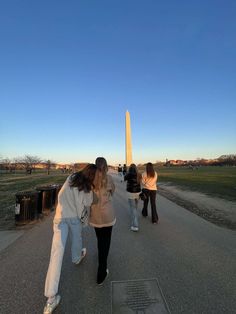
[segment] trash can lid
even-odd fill
[[[63,184],[52,184],[51,187],[53,188],[57,188],[55,189],[61,188]]]
[[[47,191],[55,189],[55,188],[49,185],[47,186],[37,186],[36,189],[38,191]]]
[[[27,196],[39,194],[39,191],[31,190],[27,190],[29,191],[21,191],[16,193],[15,196]]]

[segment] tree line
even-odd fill
[[[22,157],[11,158],[13,159],[8,158],[4,158],[0,156],[0,171],[6,171],[4,172],[14,173],[18,170],[25,170],[26,174],[30,174],[35,171],[36,168],[44,168],[49,175],[51,170],[57,168],[57,162],[50,160],[44,160],[38,156],[26,155]],[[236,154],[231,154],[227,155],[222,155],[218,158],[209,160],[209,159],[198,158],[195,160],[177,160],[175,164],[171,164],[170,161],[163,162],[159,161],[153,164],[160,166],[187,166],[191,167],[206,166],[236,166]],[[66,173],[80,169],[84,167],[88,163],[84,162],[84,163],[67,164],[60,167],[61,171]],[[138,167],[144,166],[143,164],[139,164]]]
[[[207,166],[236,166],[236,154],[230,154],[228,155],[222,155],[219,157],[215,159],[210,159],[198,158],[195,160],[173,160],[167,161],[161,165],[166,166],[186,166],[190,167]]]
[[[47,172],[49,174],[51,169],[56,167],[56,163],[54,161],[50,160],[44,160],[38,156],[26,155],[24,155],[26,156],[13,158],[11,159],[7,157],[5,158],[0,157],[0,170],[5,170],[5,171],[10,173],[14,173],[18,170],[25,170],[26,173],[31,174],[36,168],[39,165],[44,168]]]
[[[50,171],[54,169],[58,169],[59,168],[62,173],[70,173],[73,171],[77,171],[83,168],[88,164],[87,162],[60,164],[52,160],[48,159],[45,160],[38,156],[29,155],[27,154],[26,156],[9,159],[11,158],[4,158],[0,156],[0,172],[11,173],[15,173],[20,170],[24,171],[28,174],[32,174],[37,169],[45,169],[47,172],[47,174],[50,174]]]

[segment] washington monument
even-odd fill
[[[130,119],[130,115],[128,111],[126,111],[125,125],[126,135],[125,140],[126,138],[126,165],[129,166],[132,162],[132,151],[131,134],[131,128]]]

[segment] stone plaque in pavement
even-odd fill
[[[169,309],[157,280],[158,279],[148,279],[144,280],[115,281],[111,281],[112,293],[112,314],[165,314],[170,313]]]

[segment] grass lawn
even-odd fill
[[[15,194],[18,192],[25,191],[34,190],[36,186],[41,185],[61,184],[64,183],[69,174],[64,174],[59,171],[52,171],[49,176],[45,171],[36,171],[34,174],[34,172],[30,175],[25,174],[25,172],[21,172],[9,174],[0,173],[0,212],[6,208],[15,204]]]
[[[159,183],[166,183],[168,182],[179,187],[190,190],[195,191],[202,192],[208,195],[215,196],[229,200],[236,201],[236,167],[200,167],[194,170],[184,167],[160,167],[156,169],[158,173],[159,177],[158,179]]]
[[[209,195],[220,197],[227,200],[236,201],[236,167],[199,167],[198,169],[192,170],[185,167],[160,167],[156,169],[159,177],[158,180],[159,183],[169,183],[178,187],[194,191],[202,192]],[[15,193],[28,190],[34,190],[37,185],[61,184],[64,183],[69,174],[64,174],[59,171],[52,171],[49,176],[45,171],[38,171],[27,176],[23,171],[15,174],[0,174],[0,217],[1,215],[1,211],[10,206],[14,206],[15,202]],[[144,171],[144,167],[140,168],[140,172]]]

